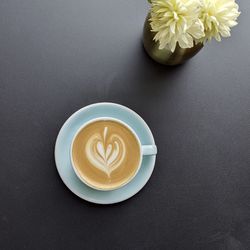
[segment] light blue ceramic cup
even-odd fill
[[[134,130],[126,123],[119,119],[111,117],[97,117],[99,118],[92,119],[86,122],[78,129],[73,138],[71,143],[70,152],[70,156],[71,164],[75,173],[80,180],[81,181],[88,186],[94,189],[102,191],[109,191],[118,189],[124,186],[133,180],[135,176],[136,176],[140,169],[142,164],[143,156],[157,155],[157,149],[156,145],[142,145],[140,140],[138,136]],[[89,182],[83,175],[79,173],[79,171],[73,159],[73,144],[76,138],[81,131],[87,126],[93,123],[97,122],[98,121],[113,121],[126,127],[133,135],[137,142],[139,146],[140,153],[140,157],[138,165],[136,171],[126,182],[122,183],[119,185],[110,187],[102,188]]]

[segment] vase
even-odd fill
[[[150,20],[149,22],[150,17],[150,13],[149,13],[146,18],[144,25],[143,36],[143,44],[145,49],[147,53],[152,59],[161,64],[168,65],[178,65],[183,63],[194,56],[203,48],[203,44],[199,43],[195,45],[191,48],[182,48],[177,44],[176,48],[175,48],[174,52],[171,52],[171,50],[167,48],[161,49],[159,49],[159,42],[154,41],[153,39],[156,33],[151,31]]]

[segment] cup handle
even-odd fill
[[[145,155],[156,155],[157,153],[157,149],[156,145],[142,145],[142,154]]]

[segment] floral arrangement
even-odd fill
[[[240,13],[238,10],[238,4],[233,0],[153,0],[149,1],[151,4],[151,8],[150,12],[151,16],[149,20],[153,32],[155,32],[154,40],[159,42],[159,49],[163,49],[167,46],[173,53],[178,43],[181,48],[192,48],[195,44],[200,43],[204,44],[214,38],[218,41],[221,41],[221,37],[229,37],[230,35],[231,27],[238,25],[236,21]]]

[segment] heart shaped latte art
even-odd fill
[[[121,137],[116,134],[108,134],[108,127],[105,127],[103,133],[96,133],[92,135],[89,139],[86,144],[85,151],[87,157],[91,164],[98,169],[106,173],[110,178],[111,173],[120,166],[124,159],[126,151],[125,144]]]

